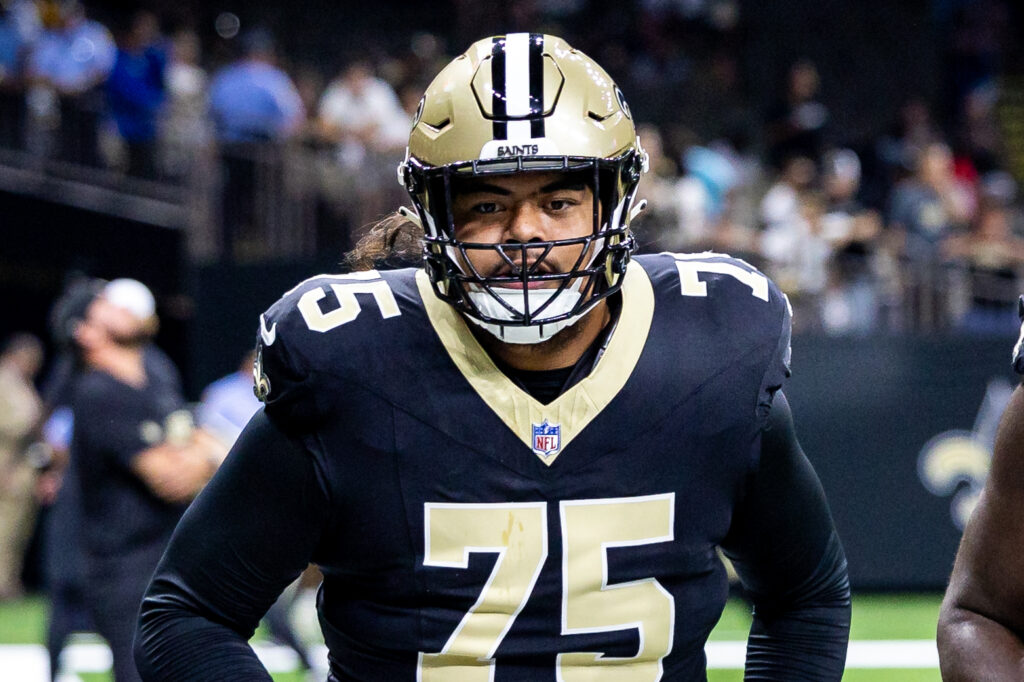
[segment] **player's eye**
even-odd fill
[[[554,198],[548,204],[551,211],[562,211],[571,208],[579,203],[573,199],[565,198]]]
[[[474,213],[483,214],[492,214],[497,212],[500,206],[495,202],[481,202],[474,205],[472,209]]]

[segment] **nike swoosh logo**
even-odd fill
[[[272,346],[276,339],[276,330],[277,324],[276,322],[268,329],[266,325],[265,317],[262,313],[260,316],[260,336],[265,346]]]

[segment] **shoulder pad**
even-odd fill
[[[358,363],[359,349],[374,344],[375,324],[403,314],[390,280],[402,287],[402,278],[386,277],[374,270],[338,275],[320,275],[306,280],[287,292],[260,316],[257,338],[257,354],[254,370],[254,392],[266,405],[270,413],[284,411],[311,415],[317,412],[313,403],[316,397],[313,387],[315,376],[327,369],[343,374],[346,365]]]
[[[659,305],[668,305],[678,316],[680,325],[703,324],[709,338],[750,348],[762,347],[763,376],[759,396],[758,409],[762,419],[766,417],[774,395],[790,374],[791,348],[791,309],[788,299],[771,279],[743,260],[715,252],[662,254],[638,257],[657,291]]]
[[[665,252],[650,256],[641,256],[636,259],[643,265],[656,289],[672,290],[684,301],[706,300],[722,311],[737,308],[737,313],[750,307],[755,311],[760,310],[775,318],[784,310],[789,313],[789,304],[785,296],[770,279],[756,268],[743,260],[724,254],[709,251],[698,253],[673,253]]]

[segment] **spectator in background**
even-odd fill
[[[1020,293],[1020,272],[1024,262],[1024,240],[1012,232],[1008,208],[997,202],[984,201],[966,233],[953,236],[943,244],[944,255],[958,260],[966,269],[969,300],[967,310],[957,322],[957,329],[970,334],[1012,337],[1021,324],[1017,314],[1017,298]]]
[[[676,142],[682,142],[686,147],[681,156],[685,172],[681,177],[675,162],[664,153],[662,134],[656,126],[645,124],[638,128],[639,136],[650,159],[650,173],[640,187],[640,196],[650,201],[643,215],[642,230],[651,230],[651,236],[643,236],[643,242],[653,238],[654,244],[644,249],[659,248],[678,252],[720,248],[739,245],[733,239],[736,233],[729,221],[727,209],[728,197],[737,180],[737,171],[731,159],[723,154],[719,146],[702,146],[691,131],[676,130]]]
[[[961,144],[974,169],[981,175],[1000,170],[1005,153],[1003,134],[997,115],[997,106],[1001,92],[994,82],[985,82],[972,89],[963,99],[961,130]]]
[[[683,165],[686,175],[685,180],[687,184],[695,184],[704,197],[703,214],[704,226],[700,232],[694,232],[694,246],[705,248],[719,244],[722,229],[730,229],[726,224],[728,219],[727,212],[729,196],[738,181],[737,169],[730,158],[722,152],[721,145],[692,145],[683,152]]]
[[[161,154],[163,172],[171,178],[187,177],[200,151],[208,146],[213,139],[207,108],[208,73],[200,66],[201,48],[198,36],[193,30],[183,29],[174,34],[171,41],[170,57],[166,75],[167,101],[164,111],[159,138],[163,147]]]
[[[804,59],[794,63],[789,70],[785,98],[774,106],[769,113],[766,126],[769,162],[776,167],[781,167],[785,160],[794,156],[804,156],[818,163],[824,148],[830,116],[828,109],[819,99],[820,79],[817,68],[811,60]]]
[[[71,459],[77,470],[84,520],[86,602],[99,632],[111,646],[115,682],[140,680],[131,655],[134,621],[149,578],[184,508],[213,473],[221,448],[211,436],[194,429],[175,378],[150,370],[144,354],[155,320],[155,304],[151,293],[139,281],[122,279],[111,281],[87,308],[73,335],[85,367],[75,383],[71,405],[74,417]]]
[[[637,127],[638,136],[648,156],[649,171],[638,191],[638,199],[647,201],[647,207],[638,217],[636,233],[640,249],[644,252],[670,251],[675,252],[684,251],[691,242],[694,231],[703,234],[705,223],[705,192],[698,182],[685,183],[674,160],[665,153],[662,133],[655,124],[642,124]]]
[[[46,638],[51,682],[61,679],[61,654],[71,634],[77,632],[93,632],[97,630],[90,615],[86,600],[85,573],[85,558],[82,543],[81,501],[78,483],[70,462],[70,449],[74,419],[71,409],[66,403],[57,406],[43,426],[44,441],[52,450],[53,460],[40,472],[37,496],[41,504],[49,507],[44,526],[43,545],[46,593],[49,601],[49,613]]]
[[[243,54],[240,58],[215,73],[210,87],[209,103],[218,142],[227,144],[278,141],[283,141],[298,131],[306,118],[300,95],[290,77],[276,66],[275,48],[272,36],[266,30],[254,29],[241,38]]]
[[[764,228],[769,231],[778,226],[792,223],[798,219],[800,211],[800,201],[803,195],[813,191],[817,178],[817,169],[812,159],[805,156],[797,155],[789,158],[784,162],[780,174],[762,198],[760,206],[760,219]]]
[[[106,84],[109,108],[127,151],[127,174],[151,179],[156,177],[156,149],[157,123],[166,99],[165,76],[167,65],[167,54],[161,39],[159,24],[155,15],[147,11],[139,11],[133,15],[129,28],[120,36],[115,63]]]
[[[43,15],[45,27],[28,59],[27,75],[35,90],[32,97],[36,107],[54,112],[59,119],[57,153],[62,160],[87,165],[98,165],[100,161],[98,138],[101,118],[104,112],[104,95],[102,86],[113,67],[116,57],[116,47],[109,31],[101,24],[87,18],[84,7],[76,0],[52,4]]]
[[[392,86],[374,75],[373,65],[365,59],[358,59],[346,66],[339,76],[329,84],[320,100],[317,127],[322,140],[335,148],[336,167],[324,173],[324,193],[337,212],[348,218],[352,240],[358,239],[361,229],[388,211],[395,202],[402,200],[400,188],[389,180],[394,168],[402,158],[411,122]]]
[[[74,385],[83,370],[73,337],[94,299],[105,290],[106,281],[79,276],[70,281],[50,312],[50,328],[53,343],[59,352],[43,385],[44,403],[50,414],[43,428],[44,439],[52,449],[52,457],[40,472],[37,494],[42,504],[50,505],[44,536],[46,583],[50,606],[47,636],[51,681],[60,677],[60,655],[71,632],[98,632],[90,614],[87,598],[83,511],[77,461],[71,461],[69,454],[75,417],[71,407]],[[173,385],[178,385],[177,370],[171,361],[151,340],[156,331],[155,317],[138,326],[137,332],[143,345],[143,360],[147,375],[156,381]]]
[[[249,351],[243,357],[237,370],[209,384],[202,392],[200,404],[197,411],[197,424],[206,429],[228,447],[232,445],[252,415],[263,406],[253,392],[253,369],[255,358],[255,351]]]
[[[74,418],[70,405],[74,381],[79,368],[73,336],[74,330],[85,316],[89,305],[102,289],[101,281],[79,276],[71,279],[50,311],[50,335],[58,353],[43,384],[44,402],[50,414],[42,429],[45,441],[52,449],[51,460],[41,469],[37,491],[41,504],[50,506],[45,522],[43,547],[46,587],[50,607],[46,643],[49,657],[51,682],[59,680],[61,653],[72,632],[96,631],[86,604],[85,559],[82,537],[83,526],[79,486],[70,453]]]
[[[393,152],[404,149],[411,123],[391,85],[374,75],[372,64],[368,60],[360,59],[349,64],[335,80],[329,84],[320,101],[318,122],[322,137],[337,146],[340,165],[351,169],[361,167],[369,152]]]
[[[221,157],[223,182],[222,215],[222,254],[224,258],[243,257],[252,250],[266,247],[256,230],[272,211],[273,207],[262,206],[257,210],[257,202],[269,200],[259,192],[258,181],[263,178],[272,183],[282,177],[281,151],[276,143],[283,143],[301,130],[305,120],[305,111],[299,94],[290,77],[275,65],[276,59],[272,36],[266,30],[254,29],[241,37],[243,55],[214,74],[209,91],[209,106]]]
[[[27,448],[38,427],[42,412],[42,404],[33,382],[42,365],[43,357],[42,345],[36,337],[26,334],[17,334],[9,339],[0,351],[0,601],[16,598],[22,594],[21,573],[25,550],[32,533],[36,507],[34,498],[35,470],[26,455]]]
[[[878,213],[863,206],[857,198],[861,175],[861,165],[857,154],[847,148],[829,151],[824,157],[823,184],[826,203],[825,214],[822,220],[822,237],[831,245],[834,255],[822,312],[824,329],[830,333],[867,333],[877,325],[881,273],[876,267],[877,259],[883,257],[876,247],[881,233],[881,220]]]
[[[949,322],[950,312],[948,304],[950,298],[944,271],[941,243],[966,225],[971,217],[971,199],[969,190],[958,183],[954,175],[952,154],[948,146],[942,143],[931,143],[920,150],[916,160],[916,174],[898,185],[893,191],[889,221],[895,249],[905,264],[901,271],[908,324],[914,327],[932,328],[946,326]]]
[[[41,28],[38,10],[33,0],[13,0],[8,3],[0,3],[0,147],[22,149],[24,145],[25,116],[24,61]]]
[[[831,246],[824,236],[822,230],[825,208],[823,197],[815,191],[817,172],[813,160],[803,156],[795,156],[786,161],[781,176],[764,197],[761,207],[762,217],[765,228],[760,240],[760,252],[764,259],[764,267],[789,297],[794,310],[794,328],[803,331],[819,329],[821,322],[821,303],[828,279],[828,265],[832,252]]]
[[[943,140],[942,135],[933,118],[929,104],[922,96],[910,96],[900,107],[896,119],[883,134],[878,137],[872,145],[873,159],[864,158],[866,162],[874,161],[874,172],[866,175],[862,193],[869,204],[877,208],[882,208],[891,204],[891,193],[894,187],[914,173],[918,154],[931,143]]]

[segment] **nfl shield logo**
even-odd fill
[[[545,458],[550,457],[558,453],[561,445],[560,438],[560,424],[551,424],[546,420],[540,425],[532,424],[533,442],[533,449],[536,454]]]

